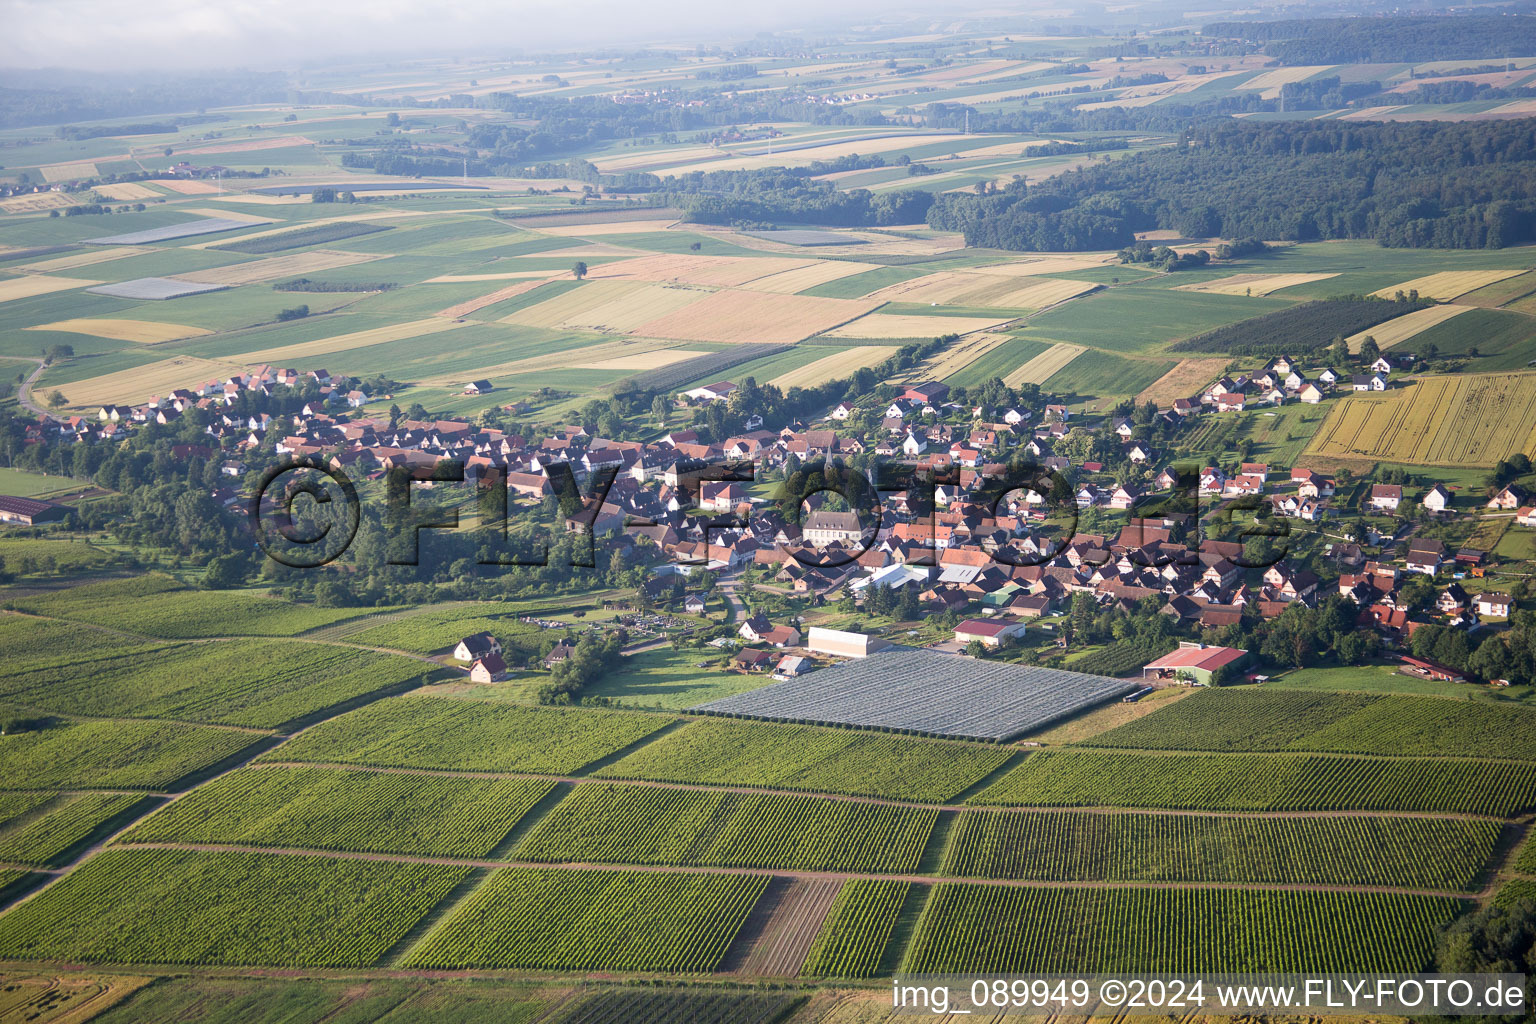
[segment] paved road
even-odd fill
[[[46,367],[46,363],[40,359],[36,367],[20,386],[18,390],[18,401],[25,408],[40,415],[48,415],[47,411],[33,401],[30,394],[30,389]]]

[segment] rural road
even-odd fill
[[[25,408],[39,415],[47,415],[46,411],[31,399],[30,389],[46,367],[47,363],[39,358],[36,367],[19,387],[17,395],[19,403]]]

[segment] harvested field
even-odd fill
[[[206,283],[170,278],[148,277],[94,287],[87,289],[94,293],[139,300],[164,300],[226,289],[227,285]]]
[[[576,368],[607,370],[624,370],[643,371],[655,369],[691,359],[712,354],[706,350],[674,348],[664,348],[645,353],[634,354],[575,364]]]
[[[675,217],[666,219],[635,221],[618,221],[602,223],[577,224],[565,226],[537,228],[540,233],[561,237],[582,237],[637,233],[665,230],[677,222]]]
[[[154,251],[147,247],[118,247],[110,249],[93,249],[22,266],[14,269],[31,272],[44,273],[73,269],[121,259]]]
[[[1160,409],[1167,409],[1178,399],[1188,399],[1198,393],[1202,387],[1222,374],[1229,360],[1225,358],[1198,358],[1183,360],[1137,395],[1135,400],[1138,405],[1151,401],[1157,404]]]
[[[793,343],[856,319],[876,307],[877,303],[861,300],[849,300],[731,290],[713,293],[682,309],[637,327],[636,334],[682,340],[728,343]]]
[[[149,199],[157,199],[161,197],[161,193],[138,183],[130,182],[95,186],[94,190],[107,198],[117,201],[135,201]]]
[[[642,324],[678,310],[710,294],[702,290],[631,280],[598,280],[584,282],[542,302],[529,306],[503,318],[501,322],[544,328],[573,328],[597,330],[609,333],[629,333]]]
[[[210,335],[212,331],[197,327],[167,323],[121,319],[71,319],[25,328],[31,330],[76,333],[98,337],[149,344]]]
[[[1519,451],[1536,456],[1536,373],[1492,373],[1425,377],[1408,386],[1381,393],[1352,394],[1334,406],[1306,449],[1307,456],[1349,460],[1391,461],[1427,465],[1487,467]]]
[[[1014,339],[1010,334],[989,332],[981,332],[969,335],[947,346],[927,361],[919,372],[920,376],[941,381],[963,370],[994,349]],[[889,352],[882,347],[881,351]]]
[[[177,388],[197,387],[212,379],[226,378],[243,371],[245,367],[234,363],[189,356],[179,356],[144,365],[62,385],[58,388],[64,395],[68,406],[87,407],[113,403],[139,403],[154,395],[162,395]]]
[[[98,281],[40,275],[0,279],[0,302],[4,302],[102,283]]]
[[[1504,279],[1524,273],[1524,268],[1502,270],[1444,271],[1413,279],[1375,291],[1373,295],[1384,298],[1392,298],[1398,290],[1406,293],[1417,289],[1421,297],[1443,300],[1453,300],[1461,295]]]
[[[434,334],[464,326],[451,320],[429,318],[420,320],[262,350],[240,356],[254,366],[264,363],[301,363],[310,358],[348,350]]]
[[[1046,351],[1034,357],[1004,377],[1004,383],[1012,387],[1025,383],[1040,384],[1058,372],[1087,349],[1082,346],[1058,343]]]
[[[593,268],[588,276],[596,280],[623,279],[654,283],[682,283],[724,288],[741,286],[764,277],[813,266],[809,261],[789,258],[700,256],[663,254],[616,262]]]
[[[54,182],[93,178],[97,176],[98,172],[94,162],[75,162],[41,167],[40,171],[46,181]]]
[[[847,377],[860,367],[875,365],[890,356],[890,349],[885,346],[858,346],[850,348],[837,350],[832,354],[773,378],[768,382],[786,391],[792,387],[810,388],[829,381]]]
[[[1504,307],[1536,291],[1536,271],[1529,271],[1525,273],[1463,295],[1459,297],[1458,304],[1489,308]]]
[[[755,279],[749,284],[750,290],[781,294],[795,294],[826,283],[871,270],[878,269],[877,265],[839,260],[822,260],[808,265]]]
[[[1444,304],[1417,310],[1347,337],[1350,353],[1358,353],[1366,336],[1374,337],[1380,349],[1388,349],[1412,338],[1434,326],[1475,308],[1471,306]]]
[[[193,148],[176,150],[179,155],[201,155],[248,152],[269,149],[315,145],[314,141],[304,136],[282,136],[226,142],[218,142]]]
[[[841,338],[930,338],[950,334],[966,334],[994,329],[1010,321],[1011,317],[991,318],[886,314],[874,313],[825,332],[825,336]]]
[[[53,209],[60,209],[77,205],[79,201],[76,197],[60,192],[45,192],[41,193],[33,193],[0,199],[0,211],[11,213],[42,212]]]
[[[135,232],[81,240],[86,244],[105,245],[134,245],[153,244],[177,240],[183,238],[224,232],[251,227],[251,221],[226,217],[207,218]]]
[[[429,284],[442,283],[469,283],[485,281],[509,280],[545,279],[557,276],[557,272],[546,270],[525,270],[496,273],[457,275],[444,275],[428,279],[425,283]]]
[[[1259,90],[1262,99],[1278,99],[1283,85],[1299,82],[1328,70],[1332,65],[1304,66],[1284,67],[1265,72],[1233,88],[1245,91]]]
[[[985,275],[1019,277],[1055,273],[1071,273],[1103,267],[1114,260],[1113,255],[1107,253],[1098,255],[1068,255],[1016,260],[1003,263],[972,268],[972,272]]]
[[[184,179],[157,179],[146,183],[163,187],[172,191],[186,195],[214,195],[222,191],[215,184],[200,180]]]
[[[1281,289],[1336,277],[1338,273],[1302,273],[1280,274],[1251,273],[1234,275],[1213,281],[1177,286],[1172,290],[1232,295],[1266,296]]]
[[[180,280],[229,286],[236,286],[264,282],[374,261],[385,257],[377,255],[324,250],[314,250],[305,253],[261,259],[229,266],[189,272],[182,275]]]
[[[209,217],[240,221],[252,225],[264,225],[274,223],[272,218],[236,211],[232,211],[220,208],[177,208],[182,212],[191,213]]]
[[[428,386],[459,386],[471,380],[488,379],[527,373],[542,373],[571,368],[575,359],[580,359],[585,363],[597,363],[620,359],[637,360],[646,354],[666,348],[669,343],[664,341],[632,339],[623,339],[610,342],[532,356],[460,372],[453,375],[426,379],[421,384]]]
[[[979,281],[965,273],[951,271],[931,274],[896,283],[872,292],[866,297],[883,301],[895,301],[913,303],[960,304],[960,297],[966,292],[997,283],[992,281]]]
[[[501,301],[526,293],[544,282],[545,272],[540,271],[538,280],[527,280],[454,305],[439,311],[437,315],[450,318],[459,318]]]

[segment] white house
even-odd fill
[[[1421,501],[1423,507],[1433,512],[1443,512],[1450,505],[1451,495],[1443,485],[1435,484]]]
[[[691,401],[712,401],[723,400],[736,390],[736,386],[730,381],[721,381],[712,384],[696,388],[683,392],[683,397]]]
[[[1369,504],[1371,508],[1382,511],[1395,512],[1398,508],[1402,499],[1402,487],[1398,485],[1373,485],[1369,497]]]
[[[1475,599],[1475,607],[1478,614],[1493,617],[1509,617],[1513,602],[1509,595],[1489,592],[1477,595]]]

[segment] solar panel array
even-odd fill
[[[900,648],[823,669],[800,678],[699,705],[692,711],[762,719],[856,726],[951,737],[1002,741],[1139,689],[1137,682],[1096,675],[1003,663],[921,649]]]
[[[272,221],[219,218],[204,218],[191,221],[129,233],[83,240],[86,244],[105,245],[128,245],[149,244],[202,235],[255,227]]]
[[[194,282],[171,278],[148,277],[101,285],[85,289],[90,292],[124,298],[146,300],[161,300],[227,289],[228,285]]]

